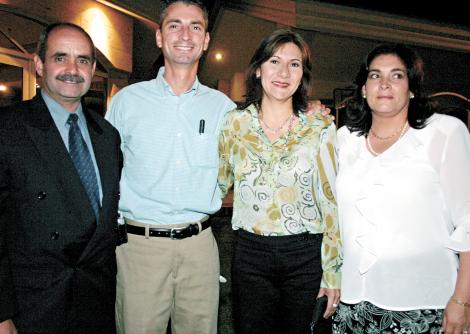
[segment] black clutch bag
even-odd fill
[[[316,300],[314,308],[312,315],[312,319],[310,325],[310,334],[314,334],[318,333],[319,322],[323,319],[323,315],[326,309],[327,305],[328,299],[326,295],[325,295],[317,299],[316,299]]]

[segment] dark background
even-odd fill
[[[429,20],[435,23],[438,22],[454,24],[464,26],[470,28],[470,15],[466,1],[457,1],[453,0],[439,1],[429,1],[397,0],[393,1],[369,0],[317,0],[320,2],[328,3],[346,6],[363,9],[378,11],[391,14],[402,15],[412,18]]]

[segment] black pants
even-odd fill
[[[236,332],[240,334],[270,334],[274,333],[285,334],[303,334],[308,333],[313,308],[319,289],[322,275],[321,260],[321,250],[322,234],[303,234],[277,237],[261,236],[239,230],[232,263],[233,309]]]

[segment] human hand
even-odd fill
[[[328,299],[328,302],[327,307],[323,316],[326,319],[333,315],[339,303],[340,299],[340,289],[336,289],[320,288],[319,294],[318,294],[317,298],[324,296],[322,295],[326,295]]]
[[[457,303],[451,299],[447,304],[444,313],[443,321],[441,329],[441,333],[452,334],[462,334],[460,333],[470,334],[470,307],[463,306]]]
[[[14,324],[12,320],[10,319],[0,322],[0,334],[16,334],[18,333]]]
[[[467,306],[465,309],[465,319],[464,332],[466,331],[467,333],[465,334],[470,334],[470,307]]]
[[[318,113],[319,113],[324,116],[328,116],[334,120],[334,116],[330,115],[331,111],[331,109],[322,104],[320,100],[313,100],[308,102],[307,108],[305,112],[306,115],[312,115]]]

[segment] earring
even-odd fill
[[[415,97],[415,96],[413,92],[410,92],[409,96],[411,100],[412,99]]]
[[[365,99],[366,99],[366,95],[365,93],[361,96]]]

